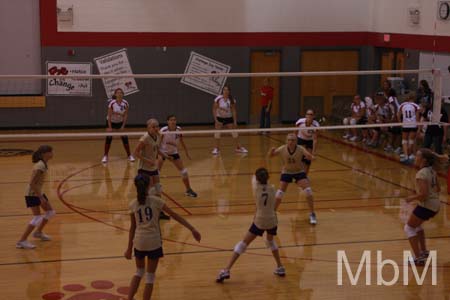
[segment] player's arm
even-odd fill
[[[185,227],[190,230],[194,238],[199,242],[200,242],[201,238],[201,234],[195,229],[193,225],[192,225],[185,219],[171,209],[166,205],[165,204],[162,208],[163,211],[165,212],[176,221]]]
[[[112,112],[112,106],[110,106],[108,107],[107,120],[108,126],[107,131],[112,131],[112,126],[111,122],[112,114],[113,110]]]
[[[309,160],[313,160],[314,158],[314,156],[302,146],[299,146],[302,150],[304,156]]]
[[[218,103],[215,101],[213,105],[212,112],[213,118],[215,122],[215,123],[219,123],[218,118],[217,120],[217,115],[216,115],[218,107]]]
[[[397,113],[397,117],[399,121],[399,123],[402,119],[402,107],[400,107]]]
[[[231,103],[232,117],[233,115],[234,126],[237,127],[237,116],[236,105],[234,102],[232,105]]]
[[[121,129],[124,129],[128,118],[128,106],[127,106],[123,115],[123,123],[121,127]]]
[[[129,234],[128,245],[126,250],[124,254],[125,258],[130,259],[132,258],[133,238],[134,239],[136,227],[136,222],[135,218],[134,213],[131,213],[130,216],[130,225]]]
[[[271,148],[268,153],[268,156],[271,157],[278,155],[281,150],[281,147],[284,147],[282,146],[277,148],[273,147]]]
[[[313,136],[313,142],[312,155],[315,155],[317,147],[317,142],[318,140],[317,135],[317,131],[314,131]]]
[[[180,143],[185,153],[189,160],[191,160],[191,158],[189,154],[188,149],[185,143],[184,144],[184,140],[181,134],[180,137]]]
[[[43,171],[41,170],[33,170],[32,175],[30,181],[30,188],[33,193],[38,196],[41,200],[44,199],[42,193],[38,187],[39,178],[42,176]]]

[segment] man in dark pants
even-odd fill
[[[263,82],[263,85],[260,90],[261,102],[261,106],[262,106],[261,110],[260,123],[260,128],[270,128],[270,122],[271,124],[270,116],[273,98],[273,93],[274,89],[273,88],[270,84],[269,78],[265,78]]]
[[[443,150],[442,145],[446,143],[447,130],[447,126],[433,125],[428,125],[425,133],[423,147],[426,148],[431,148],[431,145],[434,144],[434,151],[439,154],[443,154]],[[427,121],[431,121],[432,117],[432,105],[427,105],[425,111],[422,115],[422,120]],[[444,108],[441,108],[441,113],[440,122],[448,123],[448,116]]]

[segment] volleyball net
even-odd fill
[[[168,115],[176,114],[179,124],[214,124],[212,112],[213,99],[222,92],[224,85],[231,85],[231,92],[237,101],[238,122],[251,126],[229,129],[238,133],[285,132],[296,130],[295,121],[304,116],[308,109],[314,110],[316,119],[322,125],[313,130],[332,130],[400,127],[401,123],[392,116],[398,112],[389,110],[389,97],[395,97],[397,106],[413,97],[423,112],[428,111],[427,117],[413,121],[419,125],[441,125],[442,91],[442,73],[434,68],[413,70],[328,71],[306,72],[225,73],[80,75],[76,73],[59,71],[49,75],[0,75],[1,106],[5,117],[0,126],[4,128],[79,127],[104,127],[108,100],[114,97],[114,91],[118,88],[122,89],[130,106],[127,124],[145,126],[146,119],[155,118],[164,124]],[[80,132],[52,133],[34,132],[33,134],[1,133],[0,139],[91,138],[122,135],[122,132]],[[258,128],[261,116],[261,104],[265,79],[274,90],[271,112],[272,122],[283,126],[268,128]],[[351,105],[356,95],[360,96],[362,104],[366,109],[363,122],[353,120],[352,111],[361,105]],[[185,130],[184,135],[212,135],[222,130],[203,128],[199,130]],[[143,131],[127,131],[128,136],[141,136]],[[41,90],[42,95],[29,95],[34,86],[37,91]],[[432,93],[424,91],[423,80],[427,83]],[[388,82],[389,88],[383,87],[384,81]]]

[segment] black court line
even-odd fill
[[[284,249],[304,247],[313,247],[326,246],[345,245],[364,244],[383,243],[387,243],[407,241],[407,238],[401,238],[397,239],[371,240],[347,241],[337,242],[317,243],[299,244],[295,244],[283,246],[279,246],[280,249]],[[111,259],[125,259],[123,255],[119,256],[101,256],[97,257],[77,258],[63,259],[45,260],[41,260],[22,262],[12,262],[0,263],[0,267],[3,266],[26,265],[30,264],[45,263],[73,262],[78,261],[106,260]],[[189,251],[169,252],[165,252],[164,255],[171,256],[194,254],[211,253],[230,252],[234,250],[231,248],[229,249],[215,249],[203,250]],[[431,237],[427,237],[427,239],[450,239],[450,236],[433,236]],[[265,247],[252,247],[247,249],[247,251],[258,250],[263,250],[268,248]],[[331,262],[328,260],[324,260],[307,258],[307,260],[321,262],[319,261]],[[298,259],[304,259],[306,258],[298,257]],[[22,251],[29,251],[27,250],[19,250]]]

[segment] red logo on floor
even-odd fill
[[[69,284],[62,287],[63,292],[52,292],[42,295],[42,300],[126,300],[129,289],[129,287],[120,287],[116,289],[113,282],[105,280],[98,280],[91,282],[91,288],[87,288],[87,287],[81,284]]]

